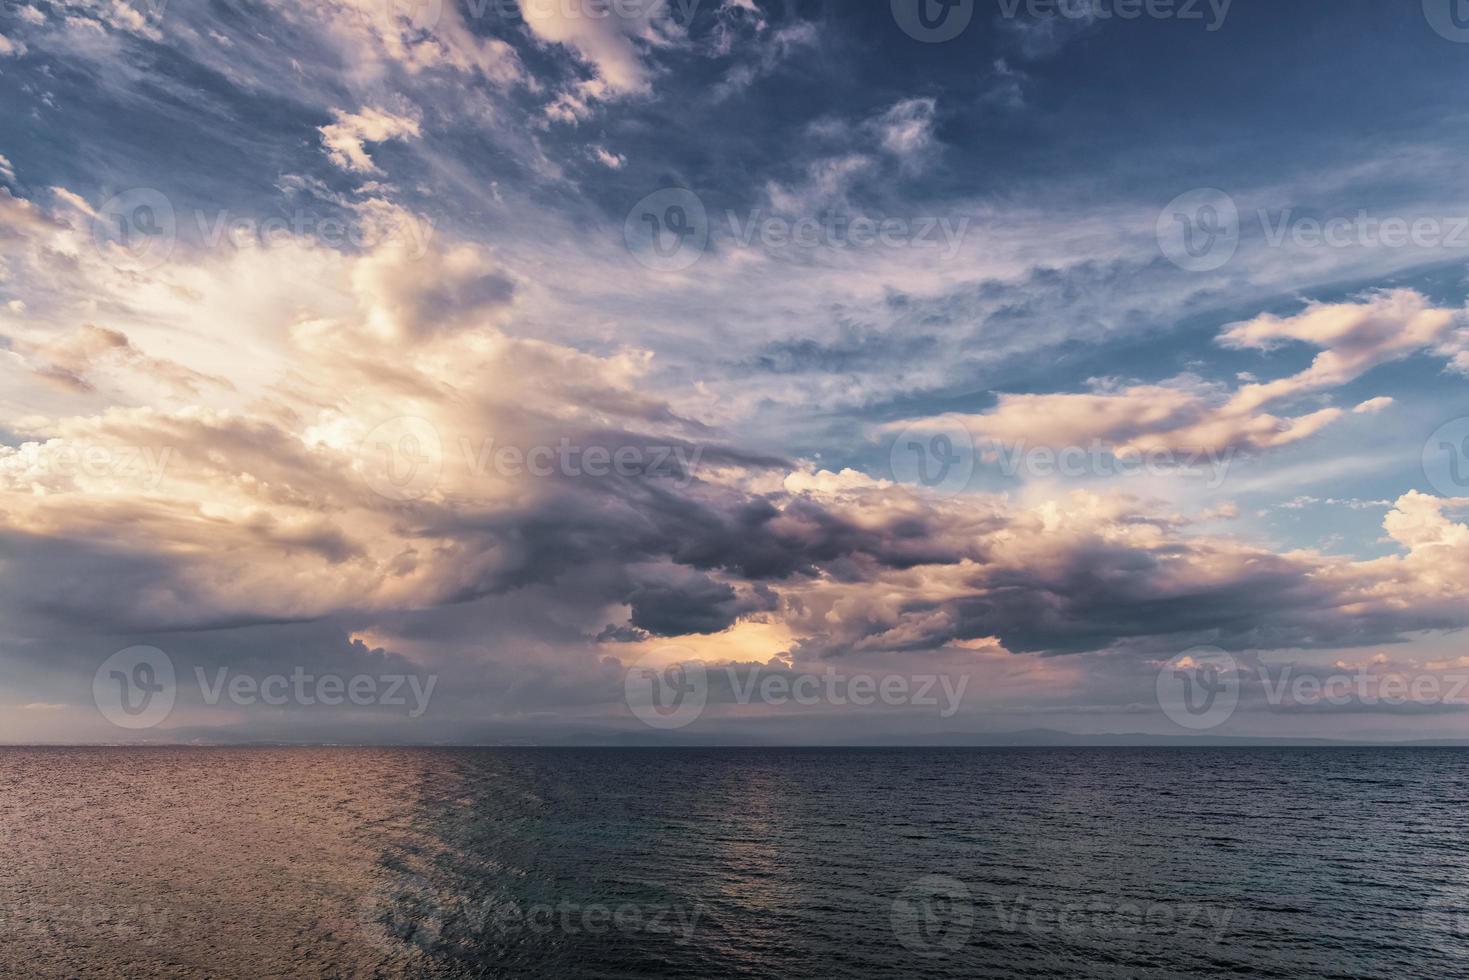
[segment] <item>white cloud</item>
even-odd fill
[[[1216,389],[1195,382],[1172,385],[1141,385],[1107,388],[1090,393],[1000,394],[996,408],[980,416],[943,416],[942,421],[957,423],[969,429],[977,438],[1014,446],[1088,447],[1095,442],[1131,452],[1213,453],[1277,448],[1298,442],[1316,433],[1342,416],[1339,409],[1324,409],[1294,417],[1233,411]]]
[[[327,0],[322,4],[304,7],[289,0],[275,0],[280,13],[307,28],[324,22],[351,65],[374,66],[384,61],[401,66],[413,76],[439,69],[479,76],[497,86],[503,87],[528,81],[515,49],[501,39],[477,34],[464,20],[460,4],[446,0],[418,5],[377,0]]]
[[[1229,326],[1219,339],[1223,346],[1233,349],[1273,350],[1287,342],[1303,342],[1322,349],[1309,368],[1293,376],[1273,382],[1245,385],[1234,398],[1234,407],[1244,412],[1283,398],[1336,387],[1356,379],[1374,367],[1430,349],[1450,356],[1459,349],[1459,331],[1465,323],[1464,310],[1435,308],[1426,297],[1414,290],[1399,289],[1373,293],[1359,301],[1329,304],[1312,303],[1300,314],[1285,318],[1269,314]]]
[[[995,409],[980,416],[946,416],[945,420],[962,424],[982,439],[1053,446],[1086,446],[1096,441],[1131,451],[1209,452],[1274,449],[1300,442],[1339,420],[1345,411],[1331,407],[1291,416],[1263,411],[1266,405],[1335,389],[1358,378],[1376,366],[1426,351],[1449,357],[1462,341],[1463,310],[1436,308],[1415,290],[1373,293],[1356,302],[1329,304],[1311,303],[1301,314],[1287,319],[1268,314],[1227,327],[1218,340],[1224,347],[1269,351],[1290,340],[1324,348],[1306,370],[1271,382],[1248,381],[1232,392],[1190,377],[1163,384],[1119,386],[1104,380],[1091,393],[1000,394]],[[1392,404],[1392,398],[1373,398],[1356,406],[1357,414],[1376,414]]]
[[[356,173],[376,174],[382,172],[366,152],[365,144],[420,136],[420,122],[411,116],[395,114],[382,109],[368,107],[355,114],[336,111],[337,121],[319,128],[324,146],[333,162],[344,169]]]
[[[609,97],[648,92],[651,86],[652,70],[644,61],[642,51],[674,43],[683,33],[673,22],[666,2],[653,2],[640,9],[614,4],[600,16],[591,16],[588,9],[576,4],[531,3],[521,6],[526,25],[535,36],[545,42],[564,45],[576,52],[580,59],[593,67],[604,86],[603,94]]]
[[[933,130],[937,102],[932,98],[914,98],[900,101],[879,116],[873,123],[884,149],[898,157],[908,166],[917,167],[931,151],[935,143]]]
[[[1353,409],[1354,413],[1371,415],[1378,414],[1395,404],[1395,399],[1388,397],[1376,397],[1363,402],[1358,405]]]
[[[626,163],[626,158],[620,154],[612,152],[600,145],[594,145],[591,149],[595,158],[606,167],[616,170],[624,167]]]

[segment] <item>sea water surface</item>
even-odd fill
[[[0,977],[172,977],[1444,977],[1469,975],[1469,751],[1422,749],[651,750],[278,748],[0,748]]]

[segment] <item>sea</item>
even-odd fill
[[[618,978],[669,977],[950,978],[1469,977],[1469,750],[1371,748],[681,749],[76,747],[0,749],[0,976],[77,978],[457,977]]]

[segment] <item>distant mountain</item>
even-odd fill
[[[487,731],[436,741],[385,743],[372,737],[319,739],[300,737],[292,739],[273,738],[235,730],[192,728],[149,732],[149,738],[131,742],[104,743],[114,745],[282,746],[371,745],[399,745],[406,747],[688,748],[910,748],[1101,747],[1172,748],[1361,747],[1469,748],[1469,739],[1437,739],[1394,741],[1346,740],[1310,738],[1128,733],[1112,734],[1080,734],[1048,729],[1034,729],[997,733],[954,733],[888,736],[883,738],[810,741],[767,739],[757,740],[740,733],[661,732],[650,730],[583,730],[553,736]]]

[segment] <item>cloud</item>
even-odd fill
[[[1025,87],[1030,77],[1024,72],[1011,66],[1006,59],[1001,58],[994,62],[987,90],[984,96],[986,101],[1012,111],[1017,111],[1025,108]]]
[[[954,560],[886,570],[862,581],[822,582],[782,589],[788,607],[804,611],[789,623],[802,639],[799,653],[826,656],[868,649],[927,649],[994,636],[1008,651],[1056,654],[1103,650],[1179,650],[1207,642],[1233,650],[1351,646],[1397,641],[1413,622],[1431,630],[1464,621],[1464,612],[1453,610],[1447,581],[1469,557],[1469,528],[1445,519],[1442,510],[1462,503],[1406,494],[1389,514],[1384,525],[1408,553],[1368,562],[1352,562],[1308,552],[1277,554],[1228,538],[1201,534],[1179,519],[1156,513],[1129,498],[1080,492],[1023,510],[990,503],[987,522],[945,530],[967,543]],[[940,511],[928,517],[928,531],[936,537],[959,515]],[[872,490],[848,498],[848,506],[876,506],[889,491]]]
[[[1217,338],[1222,347],[1269,352],[1286,342],[1307,343],[1323,349],[1305,370],[1273,382],[1249,382],[1232,391],[1188,376],[1167,383],[1123,385],[1100,379],[1090,393],[1000,394],[995,408],[979,416],[953,414],[927,423],[949,422],[967,427],[977,438],[1013,445],[1088,446],[1096,442],[1131,452],[1215,453],[1277,449],[1303,441],[1344,417],[1343,409],[1327,408],[1287,417],[1262,410],[1268,405],[1335,389],[1388,362],[1424,352],[1453,356],[1463,342],[1464,311],[1438,308],[1415,290],[1376,292],[1354,302],[1331,304],[1312,303],[1298,316],[1283,318],[1268,314],[1231,325]],[[1393,402],[1385,397],[1362,402],[1354,411],[1360,414],[1378,413]]]
[[[1337,387],[1358,378],[1372,368],[1428,350],[1452,356],[1462,346],[1465,311],[1434,307],[1421,293],[1407,288],[1375,292],[1356,302],[1328,304],[1311,302],[1303,313],[1285,318],[1266,313],[1252,320],[1230,325],[1218,340],[1229,349],[1271,351],[1288,342],[1299,342],[1322,348],[1308,369],[1275,382],[1247,385],[1234,397],[1233,406],[1247,412],[1266,403],[1297,395]]]
[[[353,266],[351,273],[355,291],[367,308],[366,326],[382,339],[399,342],[421,340],[447,331],[485,326],[501,321],[512,302],[517,285],[482,250],[468,244],[428,251],[419,261],[407,261],[399,249],[382,249],[367,256]]]
[[[853,210],[852,193],[861,181],[881,174],[885,159],[896,162],[901,172],[912,175],[927,166],[937,149],[934,129],[937,100],[928,97],[903,99],[878,114],[856,121],[826,119],[811,128],[811,136],[824,144],[842,148],[837,152],[819,155],[805,163],[803,179],[793,182],[767,181],[764,192],[771,208],[786,214],[814,215],[829,211],[849,212]]]
[[[1403,289],[1231,324],[1221,335],[1231,370],[1210,375],[1177,336],[1120,352],[1106,342],[1180,324],[1233,320],[1321,282],[1424,282],[1335,275],[1351,262],[1329,252],[1260,270],[1248,248],[1219,276],[1180,277],[1155,254],[1156,202],[1109,204],[1107,183],[1136,173],[1037,183],[945,165],[978,136],[1003,164],[1005,133],[938,126],[941,86],[903,92],[865,78],[819,109],[784,104],[769,75],[822,77],[829,59],[806,55],[844,37],[744,0],[727,0],[692,38],[665,21],[487,28],[450,3],[433,24],[413,20],[429,7],[353,1],[309,9],[273,2],[250,31],[207,5],[170,13],[165,37],[180,66],[146,76],[159,52],[126,26],[53,24],[25,42],[67,62],[127,108],[130,131],[173,131],[184,120],[219,138],[155,175],[179,208],[181,235],[170,262],[148,268],[92,237],[93,204],[64,187],[34,203],[0,191],[0,611],[4,668],[89,672],[107,651],[150,636],[234,663],[256,657],[370,663],[375,652],[444,670],[472,716],[616,701],[623,664],[652,646],[676,643],[714,661],[962,665],[1035,703],[1068,691],[1107,703],[1109,679],[1198,641],[1241,649],[1384,644],[1464,625],[1462,504],[1347,487],[1322,503],[1384,508],[1388,535],[1368,562],[1261,538],[1257,516],[1305,488],[1297,469],[1265,474],[1290,490],[1269,499],[1155,501],[1110,491],[1055,497],[1047,485],[943,501],[878,478],[887,461],[861,434],[901,414],[924,418],[1001,387],[994,409],[960,417],[978,433],[1020,441],[1262,453],[1299,444],[1355,412],[1349,433],[1376,436],[1421,405],[1386,371],[1395,399],[1353,385],[1377,366],[1412,357],[1468,364],[1458,314]],[[723,215],[749,217],[763,202],[783,214],[973,215],[973,234],[953,250],[735,247]],[[709,207],[711,246],[685,274],[651,276],[622,247],[626,205],[671,179],[695,188]],[[411,242],[381,234],[342,252],[301,238],[247,250],[193,239],[197,203],[256,216],[303,204],[365,223],[420,229]],[[499,465],[498,452],[565,446],[663,457],[662,470],[597,476],[557,465],[547,476]],[[970,86],[980,103],[1051,98],[1043,68],[1008,57]],[[97,204],[140,178],[123,151],[73,185]],[[68,77],[25,76],[39,117],[77,103]],[[248,143],[276,164],[252,176],[235,161]],[[388,140],[419,140],[376,181]],[[544,125],[600,115],[596,136]],[[50,160],[25,153],[26,173],[44,187]],[[203,99],[181,99],[182,79],[206,79]],[[726,126],[708,129],[708,103],[722,99]],[[1170,365],[1139,381],[1137,363]]]
[[[1388,397],[1378,397],[1362,402],[1352,410],[1356,414],[1362,414],[1373,415],[1381,413],[1395,404],[1395,399]]]
[[[307,388],[291,396],[293,411],[246,417],[203,409],[119,411],[51,423],[47,441],[0,453],[7,561],[0,567],[15,629],[23,635],[53,621],[108,630],[195,629],[432,607],[548,587],[568,606],[625,605],[628,618],[610,626],[674,638],[720,633],[747,619],[774,617],[794,639],[790,653],[808,660],[866,652],[932,651],[991,638],[1011,653],[1063,654],[1108,649],[1150,650],[1208,640],[1232,647],[1388,643],[1406,631],[1462,625],[1466,618],[1453,584],[1469,567],[1469,530],[1443,513],[1464,503],[1407,494],[1384,522],[1406,555],[1359,564],[1305,552],[1282,555],[1192,530],[1188,522],[1119,495],[1080,494],[1025,508],[995,496],[938,502],[860,475],[797,470],[779,486],[761,478],[776,462],[720,452],[685,490],[661,478],[591,479],[564,474],[543,480],[475,469],[481,445],[469,433],[494,431],[499,445],[567,438],[587,444],[648,445],[646,435],[579,429],[567,410],[605,414],[617,401],[592,404],[577,375],[624,392],[618,414],[627,421],[688,427],[633,395],[631,367],[481,333],[440,339],[389,376],[349,362],[329,366],[333,389],[352,393],[314,406]],[[375,414],[422,412],[446,445],[438,482],[414,502],[382,497],[363,483],[363,443]],[[96,446],[167,462],[153,483],[122,467],[99,473],[64,462]],[[55,594],[43,582],[109,583]],[[474,381],[498,377],[493,396]]]
[[[1456,563],[1463,560],[1464,546],[1469,543],[1469,527],[1451,522],[1444,513],[1445,509],[1469,507],[1469,500],[1436,498],[1413,490],[1400,498],[1384,521],[1384,528],[1393,540],[1419,553],[1438,548],[1447,549],[1442,556],[1447,559],[1452,555]]]
[[[622,169],[626,164],[626,157],[612,152],[600,145],[594,145],[591,149],[594,157],[598,162],[610,169],[617,170]]]
[[[143,38],[156,42],[163,40],[163,35],[157,26],[157,13],[149,4],[134,4],[123,2],[95,2],[91,0],[57,0],[51,7],[65,33],[96,36],[111,31]],[[41,26],[47,22],[45,15],[35,7],[27,5],[19,8],[19,19],[30,26]],[[19,53],[25,53],[23,44]]]
[[[522,6],[525,23],[534,36],[547,43],[564,45],[574,51],[582,61],[593,67],[601,84],[600,96],[612,97],[649,92],[653,70],[643,62],[643,50],[671,45],[682,37],[683,32],[673,21],[671,10],[663,0],[635,9],[624,4],[601,16],[591,16],[588,11],[575,5],[530,3]]]
[[[118,371],[138,372],[185,396],[197,395],[208,384],[228,389],[233,387],[226,379],[207,375],[189,369],[163,358],[150,357],[138,350],[123,332],[85,324],[67,337],[39,344],[18,338],[12,342],[13,349],[33,360],[36,375],[63,388],[83,392],[95,391],[98,378],[111,376]]]
[[[4,233],[0,240],[12,254],[18,240],[47,236],[60,232],[64,227],[27,199],[14,196],[8,189],[0,187],[0,233]]]
[[[1089,446],[1096,442],[1130,452],[1220,453],[1239,450],[1252,451],[1278,448],[1306,439],[1341,417],[1338,409],[1325,409],[1286,419],[1272,414],[1239,412],[1212,387],[1194,382],[1183,382],[1174,386],[1132,385],[1086,394],[1000,395],[995,409],[981,416],[952,416],[947,419],[965,425],[979,438],[1011,446],[1025,444],[1058,447]]]
[[[776,611],[779,604],[778,596],[766,585],[757,583],[753,588],[738,590],[730,583],[717,581],[707,575],[676,566],[655,566],[638,577],[637,583],[626,597],[630,612],[627,628],[652,636],[682,636],[720,633],[733,627],[741,617],[752,613]],[[612,639],[624,639],[623,635],[613,632]]]
[[[718,9],[712,54],[717,57],[731,56],[734,61],[713,91],[713,101],[717,103],[744,93],[758,79],[768,76],[799,51],[819,47],[821,36],[818,26],[812,22],[796,19],[776,26],[749,0],[729,0]]]
[[[1001,30],[1025,59],[1044,59],[1056,55],[1070,42],[1089,32],[1100,19],[1100,7],[1074,4],[1064,12],[1032,17],[1005,17],[997,19]]]
[[[374,0],[331,0],[308,11],[283,0],[275,0],[276,11],[305,29],[323,23],[349,63],[375,67],[383,63],[399,66],[413,76],[439,70],[479,76],[500,88],[528,81],[515,49],[502,39],[479,34],[466,23],[459,4],[451,2],[418,5],[385,3]]]
[[[850,207],[848,196],[851,186],[859,178],[873,171],[877,164],[871,156],[861,153],[849,153],[813,161],[807,165],[804,181],[793,185],[786,185],[771,181],[766,185],[766,196],[771,207],[780,213],[795,215],[813,215],[828,210],[846,210]]]
[[[935,142],[933,131],[937,100],[930,98],[914,98],[900,101],[881,114],[873,123],[884,149],[901,159],[907,167],[917,167],[933,149]]]
[[[417,138],[420,134],[420,122],[414,117],[394,114],[385,110],[369,107],[353,115],[340,111],[335,112],[337,121],[319,128],[323,145],[334,164],[353,173],[378,174],[382,172],[367,154],[365,144],[397,139]]]
[[[1019,503],[999,494],[940,500],[879,479],[747,451],[678,412],[647,385],[653,358],[634,348],[596,354],[512,335],[521,285],[480,246],[436,238],[421,259],[390,243],[350,255],[289,243],[278,249],[178,257],[166,275],[185,289],[160,291],[148,278],[111,275],[101,255],[77,252],[72,285],[101,299],[109,317],[151,300],[149,321],[192,320],[248,305],[249,318],[230,321],[232,342],[251,344],[259,371],[238,373],[233,392],[205,384],[185,405],[133,388],[141,403],[27,418],[0,456],[0,611],[26,655],[165,635],[164,646],[226,661],[297,638],[284,656],[313,663],[377,652],[448,671],[508,713],[536,704],[599,706],[616,697],[620,666],[654,643],[674,642],[710,660],[814,665],[835,658],[876,658],[895,667],[930,660],[1003,673],[992,659],[1011,658],[1006,690],[1086,683],[1097,653],[1141,659],[1208,642],[1234,649],[1346,647],[1396,642],[1412,632],[1469,626],[1458,586],[1469,569],[1469,528],[1448,516],[1465,503],[1410,494],[1397,501],[1384,524],[1399,553],[1363,563],[1310,551],[1280,553],[1207,530],[1156,505],[1111,492]],[[651,453],[678,448],[693,465],[620,474],[555,467],[544,476],[498,466],[496,452],[565,445]],[[84,378],[146,346],[102,320],[43,353]],[[384,481],[382,450],[391,464],[436,463],[432,478],[406,497]],[[169,350],[182,368],[205,375],[217,363],[199,347]],[[59,218],[16,208],[32,234],[61,234]],[[421,423],[410,446],[391,424],[406,417]],[[1039,658],[1078,657],[1075,667],[1047,667]]]

